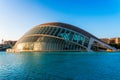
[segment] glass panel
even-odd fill
[[[42,27],[39,32],[38,34],[42,34],[44,30],[44,27]]]
[[[69,39],[70,40],[72,41],[73,40],[74,32],[70,32]]]
[[[74,34],[73,39],[74,42],[77,42],[78,41],[78,37],[79,35],[78,34]]]
[[[54,35],[57,29],[56,27],[53,27],[51,32],[50,35]]]
[[[66,30],[65,36],[66,40],[70,40],[70,31]]]
[[[66,40],[70,40],[70,31],[64,29],[61,33],[59,37],[64,38]]]
[[[78,43],[82,45],[84,41],[84,37],[81,35],[79,35]]]
[[[54,27],[50,27],[50,30],[48,34],[51,35],[53,33],[54,29]]]
[[[84,46],[88,47],[89,41],[89,40],[90,39],[86,38],[85,37]]]
[[[44,34],[48,34],[50,30],[50,27],[46,27],[46,32],[45,30]]]
[[[50,35],[53,29],[53,27],[50,27],[48,32],[46,33],[49,35]]]
[[[63,30],[61,27],[60,30],[57,36],[60,37],[60,35]]]
[[[42,26],[39,30],[40,31],[36,34],[41,34],[43,32],[43,28]]]
[[[43,27],[41,34],[43,34],[47,31],[47,27]]]
[[[65,35],[65,29],[61,29],[63,30],[58,34],[58,37],[62,37],[61,38],[65,39],[64,33]]]
[[[61,29],[59,28],[58,28],[55,33],[55,36],[57,36]]]

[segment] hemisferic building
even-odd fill
[[[81,51],[79,52],[86,51],[105,51],[110,50],[115,51],[116,49],[110,46],[103,42],[102,41],[91,34],[85,31],[84,30],[72,25],[64,23],[56,22],[50,22],[52,23],[47,23],[38,25],[34,27],[22,36],[17,42],[13,48],[14,49],[9,49],[6,51],[11,52],[32,52],[49,51]]]

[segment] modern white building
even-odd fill
[[[105,51],[110,50],[115,51],[116,49],[103,42],[102,41],[91,34],[75,26],[69,24],[57,22],[50,22],[52,23],[47,23],[38,25],[34,27],[25,34],[18,40],[13,49],[9,49],[6,51],[11,52],[33,52],[37,51],[35,52],[44,51]]]

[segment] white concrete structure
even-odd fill
[[[18,41],[12,50],[7,50],[8,52],[11,51],[18,52],[22,52],[29,51],[27,52],[33,51],[33,52],[35,51],[39,51],[37,52],[42,51],[107,51],[108,49],[111,50],[115,51],[116,49],[108,45],[97,38],[89,33],[79,28],[72,25],[66,24],[64,23],[54,22],[52,23],[47,23],[39,25],[34,27],[29,31],[20,39]]]

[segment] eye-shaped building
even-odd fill
[[[51,22],[53,23],[47,23],[39,25],[38,25],[34,27],[29,31],[25,34],[24,34],[22,38],[19,39],[13,48],[14,49],[9,49],[6,51],[11,52],[33,52],[37,51],[35,52],[44,51],[105,51],[110,50],[115,51],[116,49],[108,45],[97,38],[89,33],[75,26],[63,23],[55,22]]]

